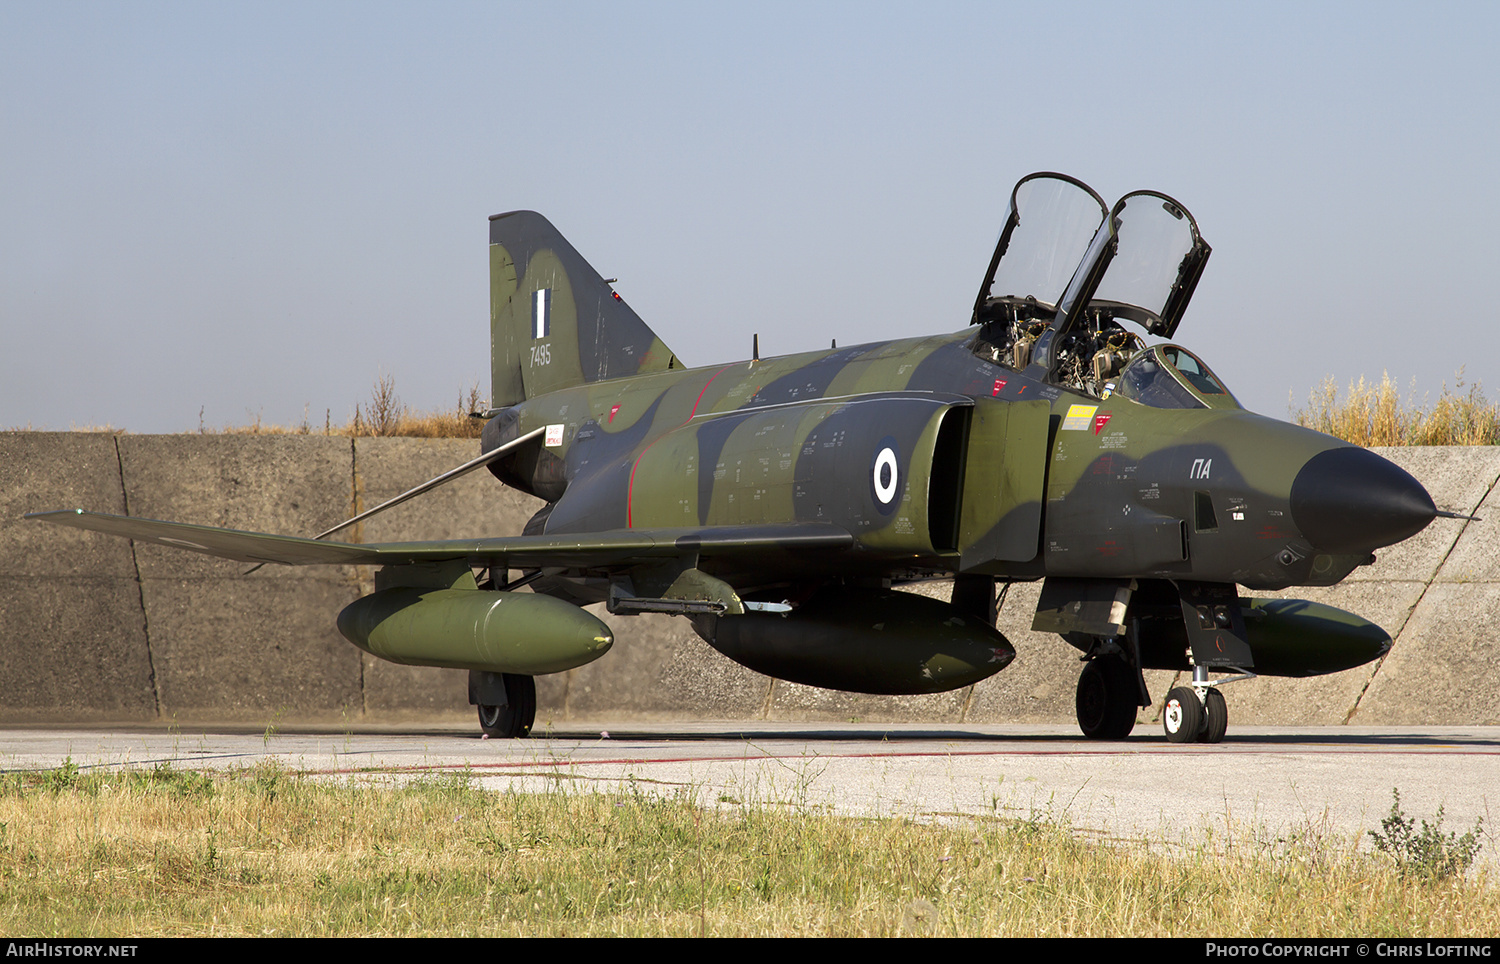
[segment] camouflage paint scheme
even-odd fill
[[[1232,407],[1167,410],[1115,396],[1100,400],[988,359],[976,352],[982,329],[683,370],[671,353],[572,250],[535,256],[526,243],[534,234],[567,245],[548,225],[511,240],[507,221],[546,222],[531,212],[496,217],[491,249],[494,384],[556,385],[560,368],[573,386],[537,397],[496,399],[511,404],[485,427],[486,450],[540,427],[561,426],[560,438],[492,468],[501,479],[551,502],[542,519],[547,534],[583,534],[609,530],[824,524],[850,534],[849,546],[813,559],[779,558],[763,564],[744,552],[714,564],[735,575],[741,594],[828,572],[898,578],[974,574],[1006,579],[1069,577],[1188,579],[1266,589],[1337,583],[1370,553],[1321,553],[1294,527],[1290,503],[1293,482],[1312,455],[1353,446],[1340,440]],[[569,335],[520,341],[532,292],[552,288],[554,332],[611,327],[636,333],[586,358]],[[611,324],[585,324],[566,315],[574,284],[604,289],[576,299]],[[874,462],[888,449],[896,474],[894,498],[882,501]],[[1214,525],[1194,526],[1196,492],[1208,492],[1217,511]],[[643,373],[628,379],[600,375],[633,367]],[[563,275],[557,263],[580,265]]]
[[[1423,488],[1394,465],[1339,440],[1245,411],[1199,360],[1175,346],[1150,346],[1118,323],[1129,320],[1156,337],[1172,336],[1209,253],[1187,211],[1166,195],[1137,191],[1109,209],[1088,186],[1057,174],[1022,179],[968,327],[958,332],[689,369],[542,216],[522,210],[490,219],[492,405],[481,446],[496,477],[547,502],[519,537],[362,546],[72,512],[37,517],[253,562],[380,564],[380,591],[346,609],[339,626],[354,643],[387,660],[470,668],[472,696],[487,732],[521,736],[530,724],[517,680],[597,659],[613,639],[587,612],[565,620],[519,588],[579,606],[604,601],[615,611],[685,614],[705,640],[753,669],[815,685],[875,693],[931,692],[970,684],[1004,668],[1015,652],[993,626],[996,581],[1046,579],[1034,627],[1059,633],[1088,659],[1079,686],[1079,720],[1088,736],[1124,737],[1147,699],[1142,668],[1194,668],[1194,687],[1169,693],[1169,738],[1217,742],[1228,716],[1210,673],[1258,670],[1292,676],[1337,671],[1382,655],[1391,640],[1374,624],[1326,606],[1240,597],[1238,591],[1335,584],[1379,548],[1417,532],[1437,513]],[[895,584],[952,578],[952,604],[890,591]],[[1154,257],[1143,239],[1165,239],[1165,256]]]

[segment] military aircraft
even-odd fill
[[[480,467],[546,503],[517,536],[396,544],[352,544],[300,538],[71,511],[30,517],[259,564],[377,565],[376,590],[339,614],[338,629],[364,651],[393,662],[467,669],[482,728],[491,736],[525,736],[535,716],[534,678],[596,660],[614,643],[609,627],[581,607],[602,601],[613,614],[682,614],[717,651],[761,673],[814,686],[874,694],[932,693],[970,685],[1005,668],[1016,652],[996,627],[996,583],[1044,579],[1033,628],[1056,633],[1082,653],[1076,716],[1088,738],[1123,739],[1150,698],[1142,669],[1191,671],[1191,683],[1167,693],[1163,727],[1172,742],[1219,742],[1228,728],[1222,684],[1256,674],[1307,676],[1354,668],[1387,652],[1391,637],[1367,620],[1315,602],[1243,596],[1239,592],[1335,584],[1383,547],[1414,535],[1440,513],[1417,480],[1381,457],[1337,439],[1245,411],[1208,365],[1172,339],[1211,251],[1178,201],[1153,191],[1131,192],[1111,207],[1082,181],[1047,171],[1021,179],[964,331],[790,355],[688,369],[543,216],[523,210],[490,218],[492,396],[478,458],[361,515],[344,526]],[[952,580],[951,603],[892,588],[921,580]]]

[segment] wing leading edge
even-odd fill
[[[589,568],[618,566],[679,556],[690,551],[707,556],[729,556],[769,551],[843,550],[854,546],[853,536],[841,527],[819,523],[695,528],[624,529],[575,536],[552,535],[399,543],[351,544],[72,510],[31,513],[24,517],[249,563],[292,565],[398,565],[464,559],[484,566]]]

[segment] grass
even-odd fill
[[[904,819],[849,819],[782,805],[733,803],[715,810],[643,793],[592,794],[491,792],[463,776],[390,786],[316,780],[268,766],[212,776],[170,768],[82,773],[70,763],[56,771],[0,777],[0,930],[33,935],[453,935],[805,936],[984,935],[1485,935],[1500,931],[1500,895],[1483,875],[1430,880],[1401,874],[1392,862],[1323,833],[1184,850],[1084,841],[1062,822],[1036,817],[933,825]]]
[[[343,424],[331,423],[331,413],[325,413],[325,422],[321,429],[309,423],[305,412],[302,424],[294,426],[264,424],[258,416],[248,425],[213,428],[203,423],[200,412],[199,434],[243,434],[258,435],[311,434],[347,437],[478,438],[484,422],[470,414],[484,409],[484,403],[477,384],[461,395],[452,409],[423,412],[408,408],[396,394],[393,377],[387,375],[376,379],[369,400],[355,406],[352,417]]]
[[[1336,382],[1330,376],[1317,391],[1310,393],[1308,407],[1291,412],[1295,423],[1365,446],[1456,445],[1500,445],[1500,406],[1487,400],[1477,382],[1464,394],[1456,394],[1465,387],[1460,374],[1455,392],[1444,385],[1441,396],[1432,407],[1417,403],[1410,393],[1405,402],[1387,373],[1378,385],[1361,377],[1340,397]]]
[[[486,404],[476,384],[460,394],[453,408],[430,411],[420,411],[406,407],[395,390],[392,376],[382,376],[375,381],[369,400],[355,406],[352,416],[343,423],[332,423],[331,410],[325,412],[324,424],[319,426],[310,421],[306,409],[301,423],[294,425],[265,424],[258,414],[242,425],[211,426],[204,421],[201,408],[197,434],[254,435],[315,435],[345,437],[478,438],[484,422],[470,414],[482,410]],[[127,429],[107,425],[71,426],[70,432],[127,435]],[[9,431],[32,431],[30,425]]]

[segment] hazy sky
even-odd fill
[[[1068,171],[1111,200],[1140,187],[1168,192],[1194,213],[1214,253],[1177,338],[1212,365],[1247,406],[1281,418],[1325,377],[1390,376],[1434,397],[1459,368],[1500,396],[1493,274],[1500,263],[1500,4],[950,4],[374,3],[79,3],[9,0],[0,18],[0,428],[112,424],[136,432],[173,432],[226,423],[346,420],[380,374],[414,407],[448,406],[474,381],[488,394],[487,215],[527,207],[546,214],[689,365],[746,357],[755,331],[766,355],[963,328],[1017,178],[1038,169]]]

